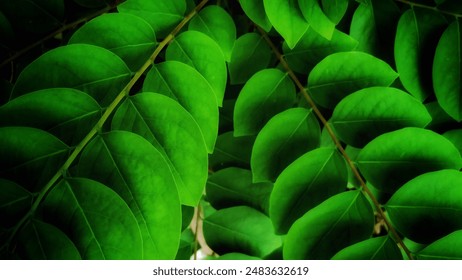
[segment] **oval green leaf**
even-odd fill
[[[360,153],[357,159],[358,166],[364,178],[378,189],[385,192],[392,193],[409,180],[424,173],[444,169],[460,169],[462,165],[461,155],[451,142],[442,136],[432,131],[419,128],[412,128],[410,127],[383,134],[379,136],[366,145]]]
[[[262,182],[267,181],[274,182],[281,172],[291,163],[300,156],[309,151],[319,147],[321,131],[317,120],[312,111],[304,108],[293,108],[280,113],[269,120],[257,136],[252,152],[251,159],[251,164],[254,182]]]
[[[462,230],[458,230],[451,233],[446,236],[439,239],[432,243],[422,250],[416,254],[416,259],[421,260],[462,260]]]
[[[289,75],[277,69],[266,69],[258,72],[249,79],[239,94],[235,105],[234,114],[234,136],[256,135],[273,116],[293,106],[296,102],[296,94],[295,87]]]
[[[315,102],[326,108],[332,109],[346,96],[354,92],[364,88],[376,86],[390,86],[397,77],[397,75],[389,65],[383,61],[371,55],[360,52],[342,52],[330,55],[317,64],[310,73],[308,79],[308,87]]]
[[[321,7],[321,3],[317,0],[299,0],[298,2],[302,13],[305,19],[310,25],[310,27],[323,37],[329,40],[332,38],[333,33],[335,29],[335,24],[325,14]]]
[[[252,1],[244,0],[239,0],[240,5],[244,12],[251,20],[262,28],[267,32],[271,31],[272,25],[267,16],[265,12],[263,0]]]
[[[372,87],[360,90],[344,98],[335,108],[330,122],[333,126],[339,138],[344,142],[355,147],[362,147],[376,137],[384,133],[400,129],[406,127],[418,127],[423,128],[431,121],[431,117],[423,104],[416,99],[405,92],[394,88]]]
[[[349,0],[322,0],[322,7],[323,11],[328,18],[335,24],[338,24],[342,19],[346,13],[348,8],[349,2]]]
[[[222,134],[218,136],[217,141],[215,148],[214,153],[209,156],[209,165],[212,170],[216,171],[227,167],[232,166],[250,169],[250,162],[253,145],[255,141],[255,136],[233,137],[233,131],[229,131]]]
[[[383,236],[365,240],[347,247],[343,249],[336,254],[331,258],[334,260],[403,260],[402,254],[399,248],[392,238],[388,236]]]

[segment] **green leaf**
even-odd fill
[[[265,10],[270,22],[274,27],[277,32],[283,37],[290,48],[294,47],[302,37],[309,27],[309,23],[305,20],[301,12],[299,7],[298,0],[264,0],[264,6]]]
[[[123,198],[137,218],[143,239],[143,259],[174,259],[178,248],[182,220],[180,204],[178,194],[170,168],[160,152],[145,139],[133,133],[122,131],[113,131],[96,137],[83,151],[78,167],[78,175],[97,180],[110,187]]]
[[[428,129],[433,130],[437,132],[443,132],[454,128],[454,126],[457,126],[457,122],[446,113],[441,107],[436,100],[432,102],[429,102],[424,104],[427,110],[431,116],[432,117],[432,121],[425,127]]]
[[[462,213],[462,190],[459,188],[462,183],[462,173],[457,170],[441,170],[438,171],[426,173],[415,178],[403,185],[390,199],[386,205],[386,210],[391,221],[398,231],[408,238],[416,242],[426,244],[434,241],[456,230],[462,229],[462,220],[459,218]]]
[[[268,213],[269,197],[273,187],[271,183],[252,183],[252,174],[250,170],[231,167],[219,171],[210,175],[208,179],[206,189],[207,199],[215,209],[219,209],[242,205],[246,205],[264,213]]]
[[[432,131],[419,128],[412,128],[410,127],[383,134],[379,136],[366,145],[360,153],[357,160],[358,166],[363,176],[368,181],[378,189],[385,192],[392,193],[409,180],[421,174],[442,169],[454,169],[459,170],[462,166],[462,160],[459,152],[450,141],[438,134]]]
[[[257,136],[252,152],[251,159],[251,164],[254,182],[260,182],[269,181],[274,182],[281,172],[291,163],[300,156],[309,151],[319,147],[321,131],[317,120],[312,111],[304,108],[293,108],[280,113],[269,120]]]
[[[18,235],[19,241],[17,250],[22,258],[28,260],[80,260],[81,256],[78,250],[72,241],[60,230],[54,226],[37,220],[31,220],[25,227],[21,229]]]
[[[32,194],[28,191],[19,185],[11,181],[0,178],[0,215],[2,218],[0,222],[0,227],[4,228],[8,228],[14,226],[28,211],[32,204],[33,198]]]
[[[322,0],[322,5],[323,11],[325,14],[334,24],[338,24],[340,22],[347,11],[349,2],[348,0]]]
[[[99,16],[85,24],[75,32],[69,40],[69,44],[88,44],[102,47],[111,51],[119,56],[127,65],[132,71],[136,71],[145,63],[156,47],[156,37],[153,30],[149,24],[141,18],[129,14],[115,13],[110,13]],[[100,34],[97,36],[94,34]]]
[[[143,255],[143,245],[137,221],[125,202],[111,189],[95,181],[83,178],[63,179],[50,193],[42,205],[46,221],[60,228],[74,243],[83,259],[141,259]],[[53,246],[57,244],[49,244]]]
[[[220,210],[206,218],[203,223],[204,236],[207,243],[217,254],[223,254],[237,252],[260,258],[265,257],[281,246],[281,238],[273,234],[273,230],[271,222],[269,218],[260,212],[247,206],[238,206]]]
[[[109,51],[99,47],[81,44],[75,44],[54,49],[44,54],[25,68],[21,73],[14,87],[12,94],[12,98],[42,89],[63,87],[77,89],[85,92],[91,96],[103,107],[108,106],[129,81],[131,73],[123,61],[116,55]]]
[[[329,259],[335,255],[341,249],[370,237],[372,233],[374,224],[374,215],[373,210],[369,202],[363,194],[359,191],[349,191],[335,195],[309,211],[294,223],[290,229],[285,239],[283,250],[284,259],[290,260],[297,259]]]
[[[207,150],[211,153],[213,151],[218,131],[218,110],[216,98],[213,90],[210,85],[200,73],[192,67],[180,62],[174,61],[168,61],[163,63],[157,64],[149,71],[143,85],[143,91],[148,92],[153,92],[166,95],[176,100],[191,114],[198,124],[200,128],[207,146]]]
[[[277,234],[285,234],[296,220],[303,216],[306,212],[332,196],[346,190],[348,178],[348,168],[345,161],[342,157],[335,149],[329,148],[319,148],[305,154],[296,160],[291,164],[280,174],[275,183],[273,192],[271,193],[270,204],[270,216]]]
[[[1,127],[0,132],[0,176],[15,182],[32,192],[39,190],[44,186],[59,169],[66,159],[69,151],[69,147],[49,133],[38,129],[25,127]]]
[[[182,62],[195,68],[208,82],[214,91],[218,105],[222,107],[227,79],[227,70],[223,55],[220,48],[214,40],[200,32],[194,31],[188,31],[181,34],[172,41],[166,51],[166,60],[174,60]]]
[[[149,93],[142,93],[130,97],[120,106],[114,116],[112,123],[112,129],[119,130],[126,130],[139,134],[149,141],[162,155],[164,159],[168,164],[174,176],[181,203],[190,206],[197,206],[202,195],[208,172],[207,152],[200,129],[190,114],[176,102],[172,99],[159,94]]]
[[[383,61],[371,55],[360,52],[340,52],[328,56],[316,65],[309,75],[308,80],[308,87],[315,102],[326,108],[332,109],[346,96],[354,92],[364,88],[376,86],[390,86],[397,77],[397,75],[389,65]]]
[[[433,94],[431,75],[433,61],[426,58],[434,56],[436,45],[442,32],[446,26],[446,21],[442,14],[431,10],[425,9],[413,8],[402,15],[399,21],[396,33],[395,48],[394,47],[396,67],[403,85],[411,94],[421,101],[425,100],[429,96]]]
[[[289,75],[277,69],[266,69],[258,72],[251,77],[244,86],[237,99],[234,112],[234,136],[256,135],[267,122],[270,119],[275,115],[293,106],[296,102],[296,92],[295,87]]]
[[[462,230],[458,230],[453,232],[442,238],[437,240],[429,245],[424,249],[416,254],[416,259],[421,260],[462,260]]]
[[[220,47],[224,55],[226,61],[230,61],[232,52],[236,39],[236,27],[232,17],[228,13],[228,12],[221,7],[216,5],[210,5],[201,10],[190,22],[188,28],[190,30],[195,30],[203,33],[215,40]]]
[[[337,30],[334,30],[331,40],[328,40],[318,34],[310,27],[299,42],[291,50],[285,42],[283,45],[284,56],[292,69],[297,72],[305,74],[308,74],[314,66],[327,56],[334,53],[339,52],[352,51],[357,46],[358,42],[348,35]]]
[[[255,136],[233,137],[233,131],[229,131],[231,132],[226,132],[218,136],[217,141],[215,148],[214,153],[209,156],[209,165],[211,169],[216,171],[223,168],[231,166],[246,168],[250,168],[250,161],[252,150],[253,145],[255,140]]]
[[[442,135],[452,142],[457,149],[458,149],[462,156],[462,129],[455,129],[446,132]]]
[[[267,32],[271,31],[272,25],[267,16],[265,12],[264,5],[264,1],[262,0],[255,0],[251,1],[245,0],[239,0],[241,7],[245,13],[252,21],[258,25]]]
[[[338,136],[343,142],[356,147],[362,147],[379,135],[406,127],[424,127],[431,121],[431,117],[423,104],[405,92],[394,88],[372,87],[360,90],[346,97],[336,106],[330,121],[335,129]]]
[[[86,135],[91,128],[95,125],[101,116],[101,108],[95,100],[87,94],[78,90],[65,88],[50,88],[26,94],[12,100],[0,108],[0,126],[25,126],[37,128],[47,131],[71,146],[77,145]]]
[[[265,41],[263,37],[256,33],[246,33],[237,39],[234,47],[232,51],[231,58],[228,66],[231,84],[243,84],[253,75],[259,71],[267,68],[271,60],[272,53],[271,50]]]
[[[368,239],[347,247],[343,249],[336,254],[331,258],[334,260],[402,260],[403,258],[400,250],[395,242],[388,236],[379,237]]]
[[[298,2],[302,13],[305,19],[309,24],[312,29],[328,40],[332,38],[333,33],[335,29],[335,24],[325,14],[321,7],[321,3],[317,0],[299,0]]]
[[[462,90],[461,80],[462,70],[462,64],[461,60],[462,56],[461,49],[462,44],[460,23],[457,19],[449,26],[443,34],[438,44],[435,55],[433,66],[433,82],[435,94],[439,104],[452,118],[458,121],[462,121],[462,100],[461,96]]]
[[[237,260],[263,260],[260,258],[255,257],[240,253],[228,253],[218,257],[217,260],[232,260],[230,261]],[[243,0],[246,2],[251,2],[249,1]]]
[[[194,215],[195,209],[194,207],[183,205],[181,205],[182,221],[182,225],[181,230],[184,234],[184,232],[190,225]]]
[[[186,0],[155,1],[145,0],[131,0],[121,3],[117,8],[120,13],[128,13],[142,18],[150,24],[158,37],[163,38],[167,36],[182,19],[186,11]]]

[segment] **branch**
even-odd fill
[[[462,14],[452,13],[452,12],[439,9],[437,6],[430,6],[418,3],[415,3],[411,1],[405,0],[394,0],[397,2],[403,3],[408,5],[412,7],[417,7],[425,9],[433,10],[440,13],[456,17],[457,18],[458,18],[462,17]]]

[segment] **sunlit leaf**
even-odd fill
[[[305,19],[310,25],[310,27],[322,36],[328,40],[332,38],[333,33],[335,29],[335,24],[325,14],[321,7],[321,3],[317,0],[299,0],[298,2],[302,13]]]
[[[322,7],[323,11],[325,14],[333,23],[337,24],[340,22],[347,11],[349,2],[348,0],[322,0]]]
[[[336,254],[331,258],[334,260],[403,260],[402,255],[396,243],[388,236],[383,236],[365,240],[347,247],[343,249]]]
[[[250,19],[261,27],[267,32],[271,31],[272,25],[267,16],[264,9],[264,1],[262,0],[255,0],[251,1],[245,0],[239,0],[241,7],[246,14]]]
[[[432,243],[422,250],[416,254],[416,259],[421,260],[462,260],[462,230],[458,230],[439,239]]]

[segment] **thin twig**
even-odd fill
[[[417,3],[411,2],[413,1],[401,0],[394,0],[397,2],[403,3],[411,6],[412,7],[416,7],[433,10],[443,14],[449,15],[458,18],[462,17],[462,14],[459,14],[448,11],[442,10],[440,9],[436,6],[430,6],[423,4]]]
[[[264,38],[281,64],[286,70],[314,112],[325,128],[332,139],[336,147],[345,159],[350,168],[362,187],[361,188],[372,201],[375,206],[378,213],[384,220],[388,228],[391,232],[395,239],[403,249],[410,259],[414,259],[413,258],[411,253],[387,218],[379,203],[371,191],[370,191],[355,165],[346,152],[341,143],[335,134],[332,128],[315,103],[312,99],[306,88],[304,87],[277,48],[273,43],[265,31],[257,25],[255,25]]]

